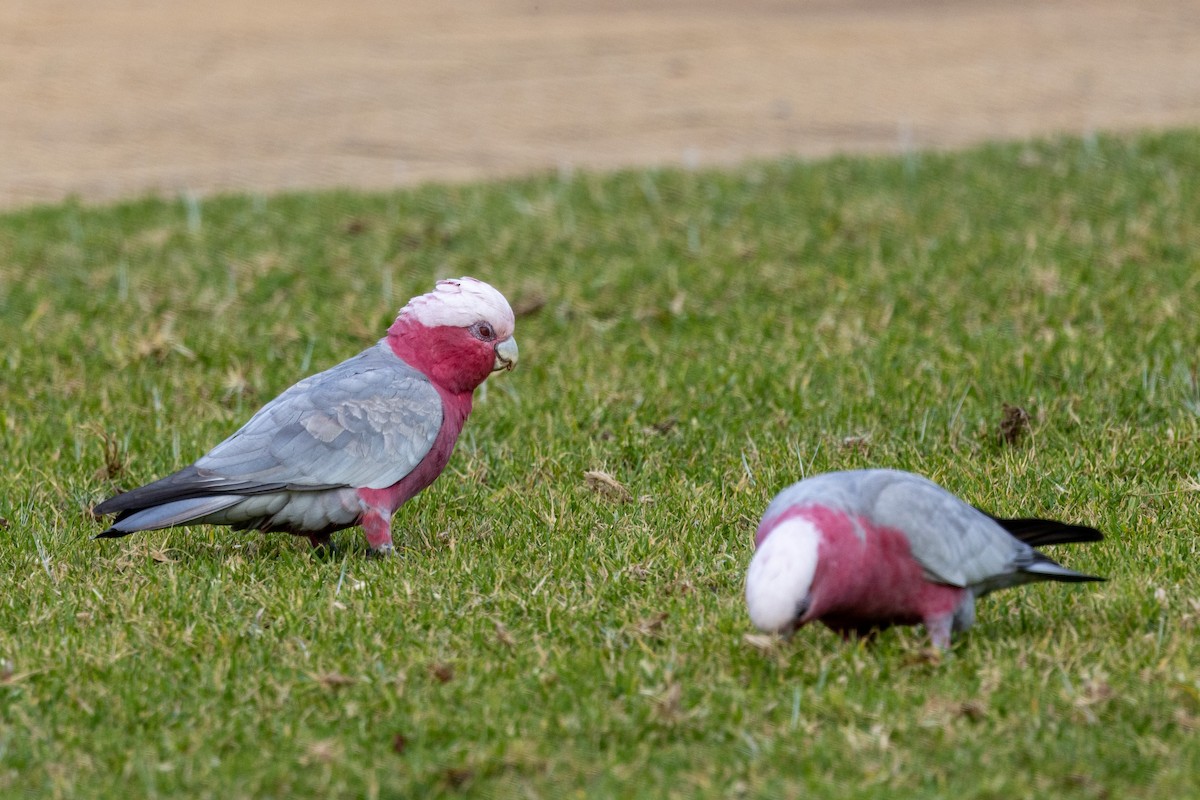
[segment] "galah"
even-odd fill
[[[373,554],[392,553],[391,518],[398,508],[436,479],[445,467],[472,406],[473,392],[492,372],[513,369],[518,358],[513,312],[502,294],[481,280],[466,278],[438,281],[433,291],[409,300],[379,343],[336,366],[298,382],[260,409],[243,427],[191,465],[157,481],[106,500],[92,509],[97,515],[118,514],[113,524],[98,537],[120,537],[138,531],[190,524],[213,524],[307,536],[314,546],[328,545],[331,532],[361,524]]]
[[[745,590],[750,619],[762,631],[789,634],[811,621],[819,621],[846,637],[896,625],[924,624],[935,647],[948,649],[952,631],[964,631],[974,623],[976,599],[994,590],[1041,580],[1076,582],[1104,580],[1067,569],[1037,550],[1034,546],[1102,540],[1103,534],[1092,528],[1039,519],[1003,519],[980,511],[928,479],[912,473],[882,469],[830,472],[797,482],[779,493],[767,507],[756,533],[756,549],[748,569]]]

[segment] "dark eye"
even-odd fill
[[[495,332],[492,326],[485,322],[476,323],[475,330],[476,335],[481,339],[485,341],[490,341],[495,339]]]

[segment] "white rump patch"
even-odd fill
[[[767,632],[776,632],[788,629],[795,619],[797,608],[809,595],[817,564],[820,532],[809,520],[797,517],[786,520],[775,527],[757,549],[751,561],[746,578],[746,600],[751,620],[756,627]]]
[[[515,323],[513,312],[508,302],[501,293],[487,283],[471,277],[438,281],[434,290],[410,300],[400,311],[399,317],[409,316],[427,327],[449,326],[456,327],[467,327],[481,321],[486,321],[494,327],[498,341],[505,339],[513,334]]]

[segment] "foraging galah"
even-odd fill
[[[93,509],[97,515],[117,513],[116,521],[98,537],[110,537],[186,524],[214,524],[307,536],[314,546],[328,545],[331,532],[361,524],[373,554],[392,553],[391,517],[398,508],[436,479],[445,467],[472,406],[473,391],[494,371],[513,369],[518,358],[513,312],[502,294],[481,280],[466,278],[439,281],[433,291],[409,300],[378,344],[332,368],[296,383],[258,411],[242,428],[191,465],[167,477],[102,502]]]
[[[963,631],[973,625],[975,600],[994,590],[1041,580],[1075,582],[1104,580],[1066,569],[1033,547],[1044,545],[1102,540],[1103,535],[1095,529],[1046,520],[996,518],[978,510],[926,478],[911,473],[881,469],[825,473],[796,483],[779,493],[769,505],[756,532],[756,549],[746,578],[746,600],[752,622],[761,630],[788,634],[816,619],[846,637],[892,626],[924,623],[935,647],[949,648],[951,631]]]

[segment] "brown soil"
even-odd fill
[[[72,193],[92,201],[140,194],[331,186],[382,187],[433,179],[457,180],[563,167],[729,163],[753,156],[958,146],[983,139],[1200,123],[1200,8],[1194,0],[778,0],[618,2],[614,0],[341,0],[210,0],[198,4],[164,0],[13,0],[0,4],[0,207],[58,200]]]

